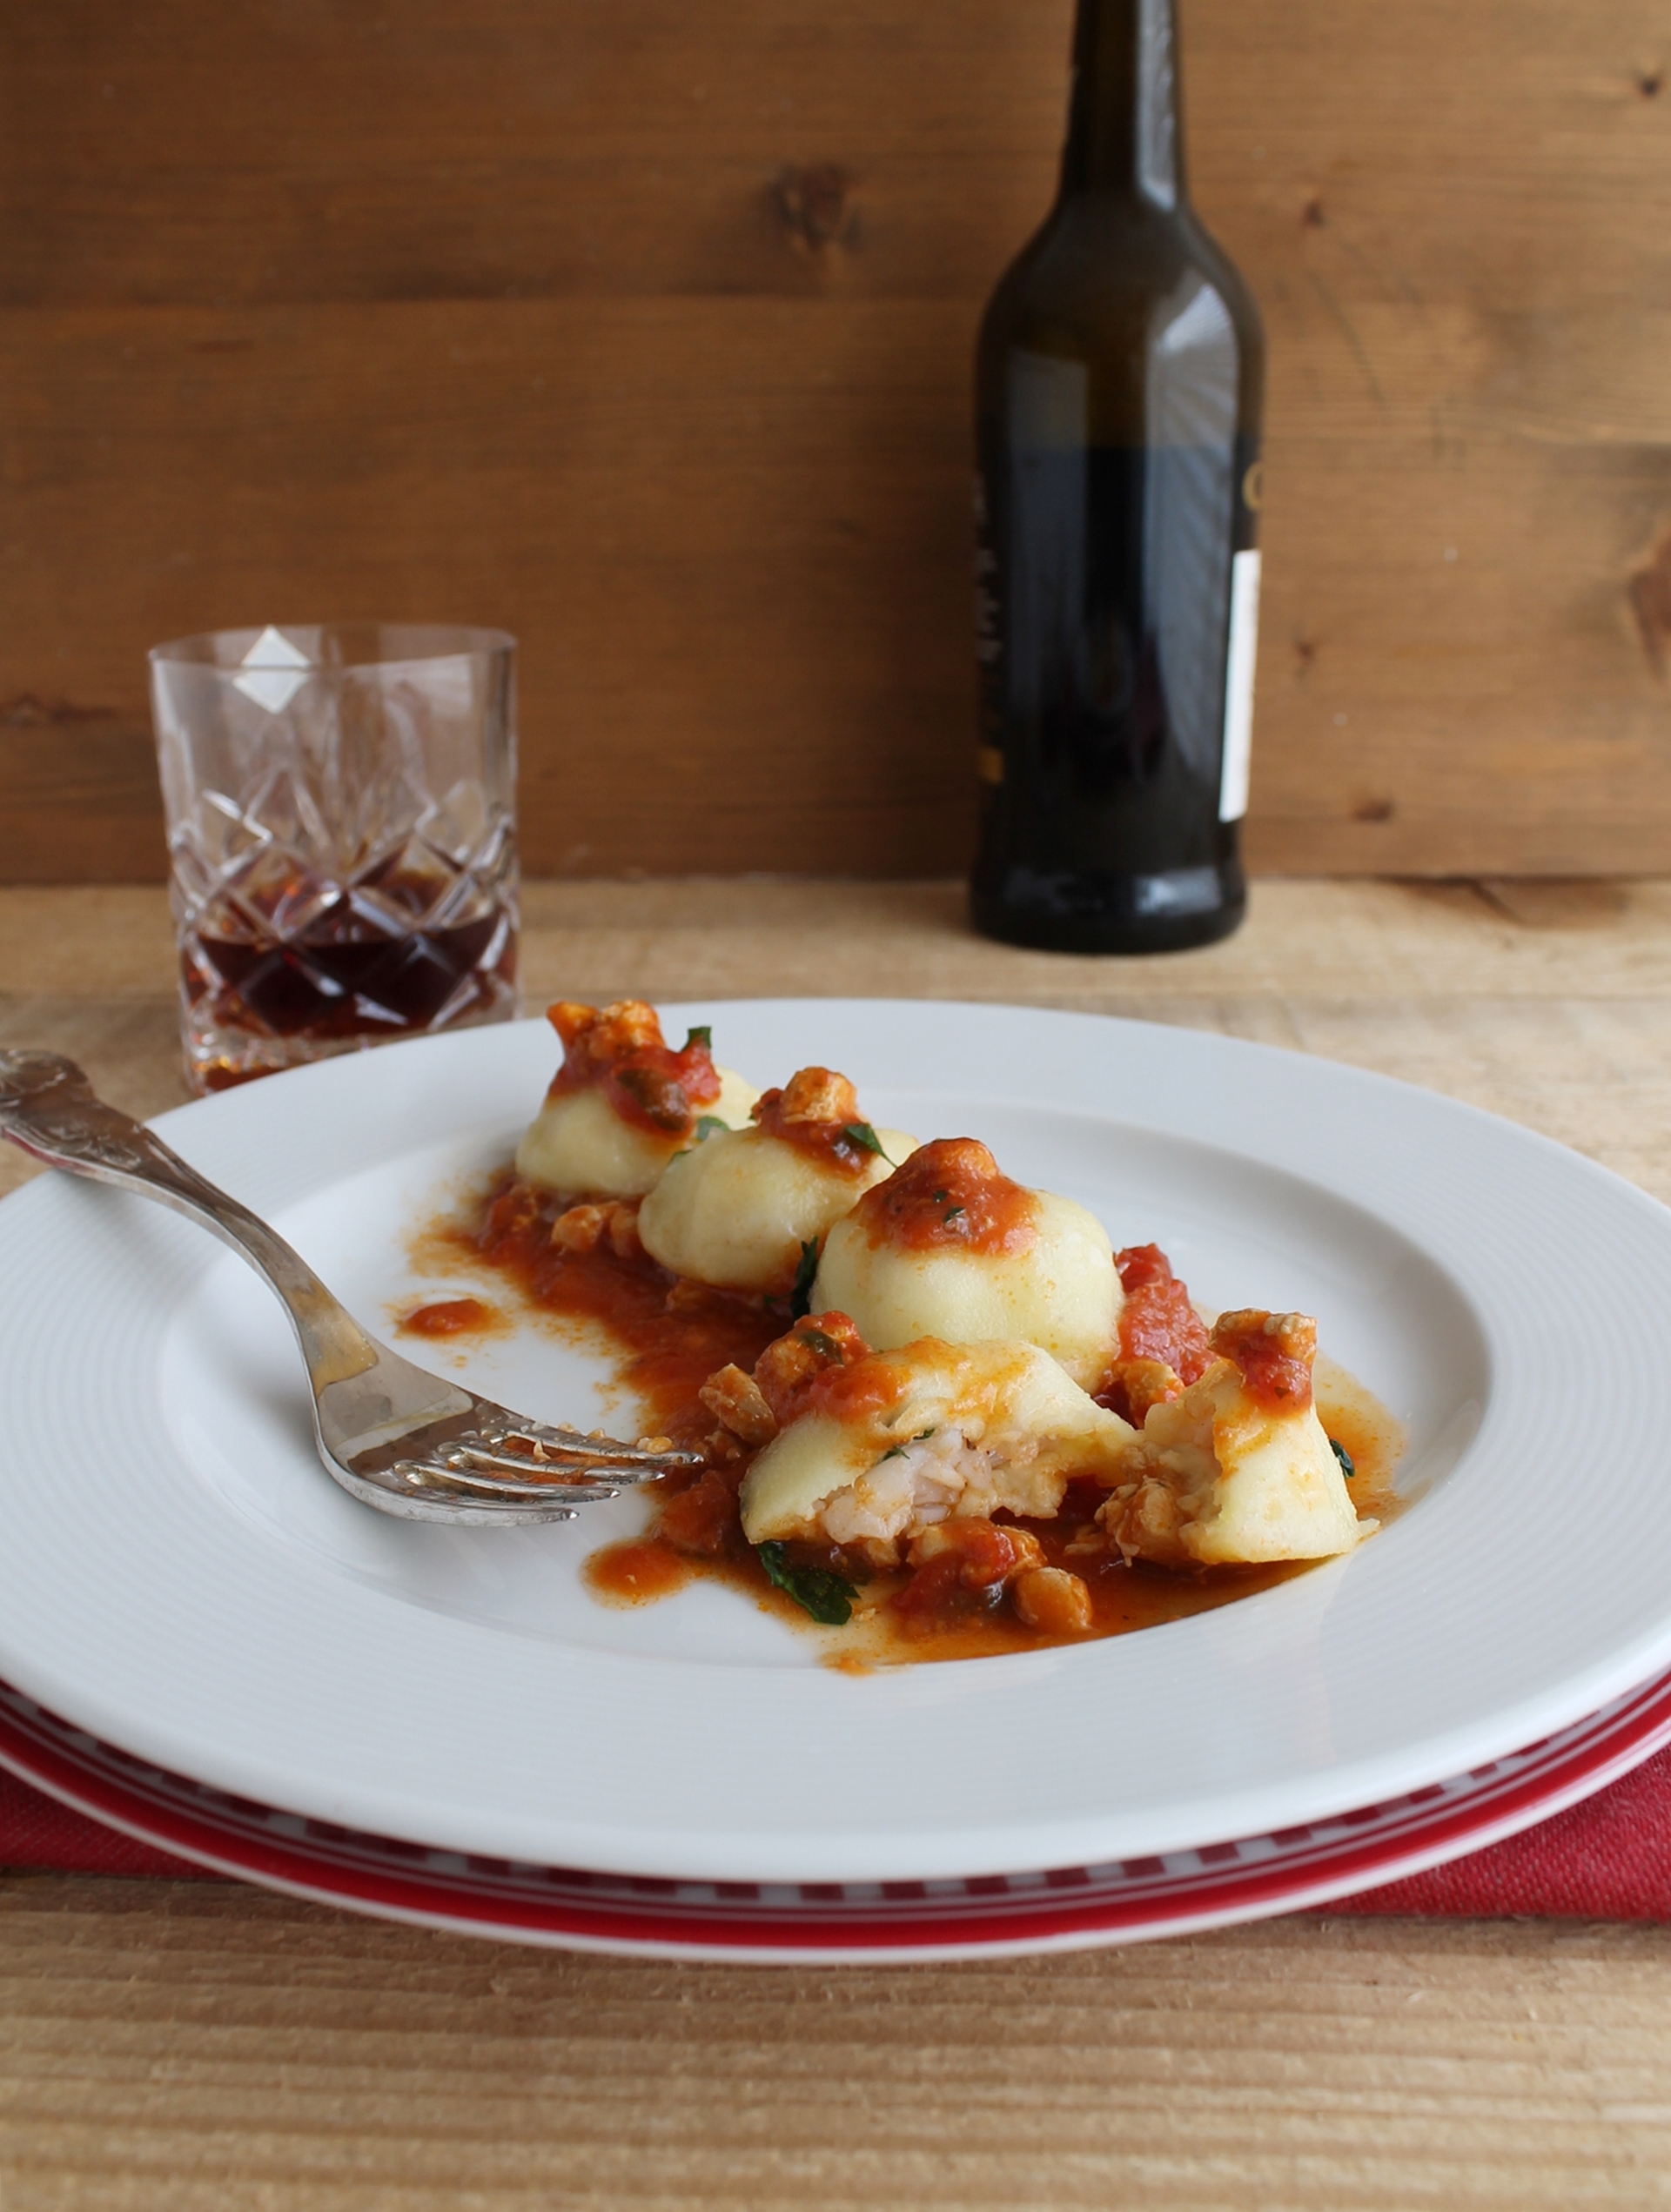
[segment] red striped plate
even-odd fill
[[[942,1881],[805,1885],[660,1880],[466,1856],[328,1825],[247,1801],[143,1763],[62,1720],[0,1684],[0,1765],[59,1800],[129,1834],[211,1868],[287,1893],[379,1916],[506,1940],[627,1954],[762,1962],[837,1961],[872,1964],[1085,1947],[1174,1934],[1314,1906],[1433,1867],[1509,1836],[1606,1787],[1671,1740],[1671,1675],[1665,1675],[1555,1735],[1456,1779],[1312,1826],[1134,1861]]]

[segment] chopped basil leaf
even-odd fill
[[[842,1135],[863,1150],[881,1157],[891,1166],[896,1165],[886,1153],[873,1126],[867,1123],[856,1123],[843,1125]]]
[[[711,1048],[711,1027],[707,1024],[689,1028],[683,1049],[688,1050],[698,1044],[705,1048]]]
[[[790,1302],[790,1317],[792,1321],[805,1317],[810,1308],[810,1297],[819,1263],[818,1241],[815,1238],[802,1243]]]
[[[952,1205],[943,1217],[943,1225],[947,1225],[964,1214],[965,1209],[960,1205]]]
[[[1343,1477],[1350,1480],[1356,1473],[1354,1463],[1350,1454],[1338,1440],[1329,1438],[1330,1446],[1339,1465]]]
[[[714,1135],[727,1131],[730,1126],[721,1117],[709,1114],[700,1116],[695,1124],[695,1142],[699,1143]]]
[[[756,1553],[769,1581],[790,1597],[816,1621],[828,1625],[843,1625],[851,1619],[853,1600],[858,1594],[856,1585],[832,1571],[819,1567],[796,1566],[789,1561],[784,1543],[768,1540],[756,1546]]]

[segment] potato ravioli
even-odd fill
[[[594,1558],[588,1579],[606,1600],[639,1603],[705,1571],[749,1588],[788,1617],[818,1621],[856,1660],[968,1654],[1106,1633],[1202,1609],[1355,1545],[1377,1525],[1353,1498],[1391,1473],[1396,1427],[1364,1393],[1339,1391],[1326,1428],[1314,1391],[1318,1331],[1310,1317],[1246,1307],[1214,1317],[1198,1309],[1156,1245],[1116,1246],[1084,1205],[1011,1179],[978,1137],[914,1135],[872,1123],[851,1081],[829,1068],[799,1068],[763,1090],[716,1063],[706,1029],[670,1046],[648,1005],[558,1003],[549,1012],[564,1054],[547,1098],[468,1238],[474,1254],[509,1268],[552,1310],[605,1324],[629,1356],[621,1371],[667,1433],[701,1451],[701,1471],[661,1488],[648,1535]]]

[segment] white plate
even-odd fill
[[[1671,1679],[1660,1679],[1541,1743],[1415,1793],[1269,1836],[1232,1839],[1136,1862],[927,1880],[815,1884],[679,1881],[524,1865],[392,1840],[285,1814],[131,1760],[0,1685],[0,1766],[98,1820],[211,1869],[352,1910],[503,1940],[675,1959],[869,1965],[1042,1952],[1150,1940],[1322,1905],[1436,1867],[1518,1833],[1629,1773],[1671,1739]],[[1567,1895],[1590,1912],[1606,1908],[1607,1883],[1571,1840]],[[1483,1901],[1513,1894],[1513,1877],[1487,1867],[1472,1883]]]
[[[876,1121],[990,1141],[1009,1171],[1091,1203],[1118,1242],[1160,1241],[1205,1304],[1296,1306],[1319,1315],[1324,1343],[1411,1424],[1407,1512],[1359,1552],[1233,1606],[1142,1634],[1044,1652],[850,1677],[819,1666],[817,1645],[710,1583],[639,1612],[597,1607],[577,1579],[582,1557],[643,1512],[628,1500],[557,1529],[448,1532],[377,1518],[334,1489],[312,1458],[302,1380],[280,1310],[234,1257],[154,1205],[53,1176],[17,1193],[0,1215],[0,1365],[7,1416],[0,1457],[0,1677],[106,1741],[167,1768],[293,1813],[456,1851],[706,1881],[922,1880],[1134,1858],[1299,1826],[1465,1772],[1588,1713],[1671,1661],[1671,1518],[1662,1511],[1671,1374],[1660,1346],[1671,1300],[1671,1214],[1604,1170],[1507,1123],[1362,1072],[1208,1036],[1060,1014],[907,1002],[754,1002],[669,1009],[669,1026],[711,1021],[721,1059],[768,1083],[812,1060],[845,1069]],[[503,1156],[554,1064],[550,1031],[533,1022],[388,1049],[272,1079],[165,1116],[158,1126],[189,1159],[276,1221],[372,1327],[420,1289],[404,1237],[446,1183]],[[472,1376],[530,1413],[591,1418],[598,1370],[534,1325],[467,1361]]]

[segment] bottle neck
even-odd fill
[[[1064,197],[1091,190],[1128,193],[1165,209],[1177,209],[1185,201],[1174,0],[1078,0],[1074,34],[1070,122],[1061,173]]]

